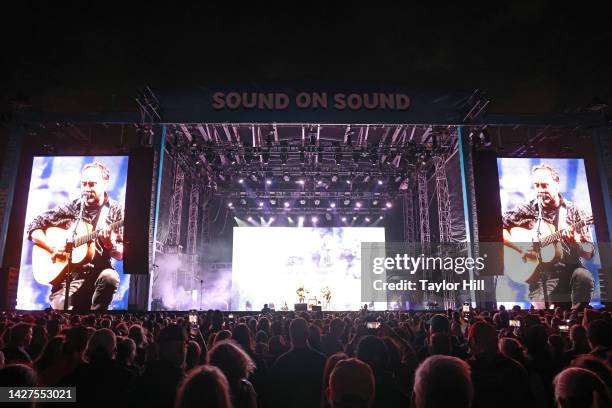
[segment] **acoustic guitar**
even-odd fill
[[[45,230],[47,241],[51,247],[60,247],[71,241],[73,236],[75,237],[73,245],[71,264],[78,266],[91,262],[95,254],[95,240],[101,229],[94,230],[91,224],[82,221],[77,224],[75,232],[74,224],[66,229],[58,227],[50,227]],[[34,279],[41,284],[49,284],[58,278],[63,275],[68,265],[68,261],[67,257],[58,257],[54,258],[50,252],[35,244],[32,251],[32,267]],[[114,230],[119,227],[123,226],[124,221],[123,220],[110,224],[110,229]]]
[[[572,225],[567,228],[556,231],[554,226],[543,221],[541,222],[538,242],[538,225],[531,229],[516,227],[510,229],[511,241],[518,247],[524,251],[535,251],[539,245],[541,253],[541,260],[543,265],[550,265],[559,261],[563,254],[563,249],[560,243],[561,238],[566,230],[577,231],[586,226],[594,223],[592,215],[581,221]],[[516,282],[523,283],[532,279],[540,262],[536,256],[523,258],[521,252],[509,246],[504,245],[504,274],[512,280]]]

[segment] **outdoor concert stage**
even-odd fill
[[[294,91],[256,92],[241,90],[202,90],[179,94],[145,92],[138,97],[140,114],[69,115],[21,113],[22,127],[12,129],[5,147],[3,185],[8,186],[2,209],[2,286],[4,307],[38,311],[49,307],[49,296],[63,281],[43,278],[27,228],[36,217],[81,195],[81,169],[86,163],[102,162],[111,172],[106,194],[125,207],[125,224],[122,229],[123,259],[110,260],[120,279],[110,307],[114,310],[185,310],[259,311],[267,304],[276,310],[357,311],[366,303],[373,310],[423,310],[455,308],[465,303],[485,307],[500,302],[530,306],[528,280],[504,269],[502,242],[503,214],[534,198],[532,167],[547,164],[558,172],[560,193],[594,219],[585,234],[598,246],[609,244],[612,215],[609,189],[612,178],[605,157],[612,154],[611,143],[597,116],[523,117],[485,114],[489,101],[476,94],[440,94],[402,90],[367,92]],[[393,268],[379,276],[372,268],[374,258],[390,258],[405,250],[425,261],[429,255],[453,260],[453,268],[424,267],[416,276],[432,285],[415,283],[412,289],[370,293],[380,282],[399,284],[410,280]],[[607,251],[584,263],[594,278],[593,305],[606,301],[610,260]],[[457,270],[457,257],[479,261],[483,245],[490,245],[488,265]],[[460,282],[477,282],[468,287]],[[442,249],[436,243],[451,245]]]

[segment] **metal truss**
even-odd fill
[[[186,253],[190,255],[196,254],[197,250],[198,217],[199,213],[199,204],[200,190],[199,185],[194,183],[191,187],[189,203],[188,225],[187,238],[187,244]]]
[[[427,180],[425,172],[421,171],[417,173],[418,195],[419,210],[420,230],[420,243],[430,243],[431,239],[429,219],[428,197]]]
[[[413,243],[416,241],[415,230],[414,203],[414,195],[410,192],[404,195],[402,200],[403,206],[404,232],[404,241],[409,243]]]
[[[449,190],[445,167],[445,161],[443,157],[437,156],[434,159],[435,176],[438,208],[439,238],[439,242],[449,242],[452,240],[451,231],[451,225],[450,202]]]
[[[169,223],[169,231],[166,243],[166,247],[170,246],[175,247],[177,252],[180,242],[181,218],[182,216],[183,200],[184,174],[180,166],[176,163],[175,167],[173,191],[171,199],[171,209]]]

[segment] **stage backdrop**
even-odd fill
[[[583,159],[552,159],[530,158],[498,158],[497,163],[499,175],[501,206],[502,214],[513,209],[520,204],[536,198],[536,194],[532,181],[531,171],[534,165],[547,164],[556,169],[560,177],[560,192],[566,200],[570,200],[590,216],[592,212],[589,191]],[[513,304],[522,304],[527,307],[530,303],[528,297],[528,285],[514,282],[505,276],[498,277],[496,290],[498,299],[517,299]],[[588,261],[583,260],[584,264],[591,272],[595,281],[595,287],[591,304],[600,305],[600,294],[597,270],[600,266],[599,257],[595,255],[592,260]],[[596,242],[595,225],[590,225],[591,238]]]
[[[385,242],[385,229],[376,227],[318,228],[275,227],[269,228],[235,227],[233,241],[232,284],[231,310],[260,310],[265,303],[272,303],[278,311],[286,303],[291,311],[294,304],[298,302],[297,289],[302,286],[306,292],[304,300],[308,303],[315,303],[315,298],[324,305],[322,291],[327,287],[331,293],[331,301],[328,310],[358,310],[361,305],[361,242]]]
[[[80,196],[81,192],[80,184],[81,170],[84,164],[96,161],[102,162],[109,168],[110,174],[109,186],[107,191],[110,198],[115,200],[124,205],[128,163],[128,156],[49,156],[47,157],[34,157],[33,162],[25,225],[26,229],[34,217],[46,211]],[[33,278],[31,261],[32,243],[28,239],[26,231],[24,230],[17,300],[17,309],[30,310],[40,310],[49,306],[49,297],[51,290],[51,286],[38,283]],[[123,274],[123,261],[112,260],[113,266],[119,274],[121,283],[110,307],[114,309],[127,309],[129,282],[129,276]]]

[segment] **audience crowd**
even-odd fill
[[[76,387],[77,406],[189,408],[193,407],[246,408],[264,407],[345,408],[516,407],[559,407],[564,408],[611,407],[612,315],[603,309],[528,311],[515,307],[511,310],[497,309],[466,313],[450,310],[444,313],[410,312],[354,312],[342,313],[274,312],[229,314],[218,311],[198,312],[196,324],[187,314],[166,312],[83,314],[54,312],[28,313],[4,312],[0,320],[0,387]],[[35,402],[36,406],[55,406],[50,402]]]

